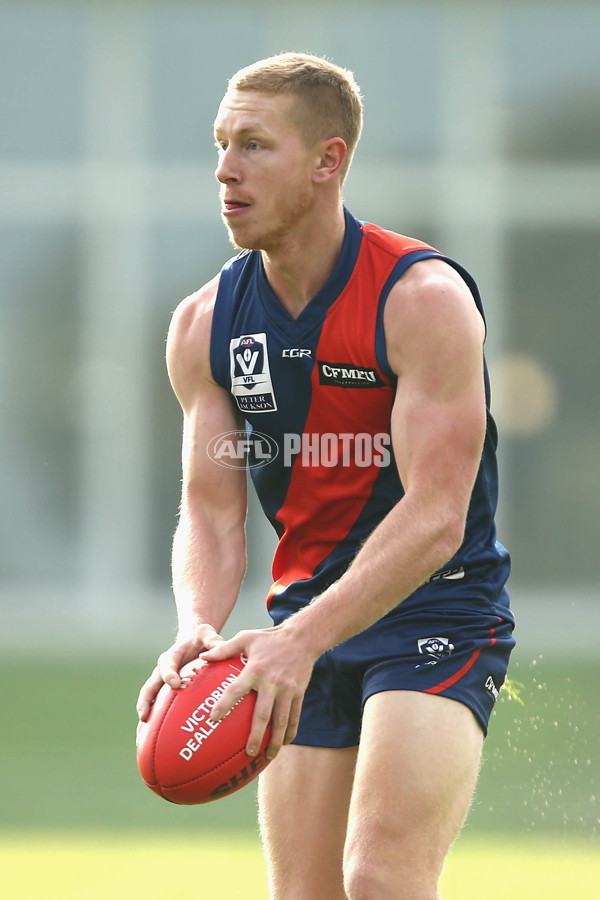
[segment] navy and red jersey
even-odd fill
[[[243,251],[223,267],[215,303],[211,340],[211,368],[215,381],[229,391],[252,431],[271,449],[267,459],[250,459],[251,474],[260,502],[279,539],[273,561],[273,584],[267,601],[273,621],[278,622],[304,605],[342,575],[370,533],[404,494],[390,441],[390,421],[397,380],[387,361],[383,325],[383,308],[392,287],[408,267],[421,259],[443,258],[463,276],[483,317],[483,310],[477,288],[469,273],[427,244],[356,220],[345,210],[346,230],[342,252],[332,275],[296,319],[291,316],[269,287],[259,251]],[[508,600],[504,587],[510,567],[508,552],[496,540],[494,519],[497,500],[496,429],[489,411],[489,382],[485,373],[488,425],[482,458],[469,509],[464,542],[455,556],[410,598],[398,598],[408,608],[420,603],[481,603],[506,615]]]

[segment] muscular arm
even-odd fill
[[[390,293],[384,319],[389,361],[399,380],[392,415],[391,430],[395,456],[405,494],[370,536],[344,576],[289,624],[305,633],[308,626],[328,648],[371,625],[408,596],[454,555],[462,543],[470,498],[480,462],[485,433],[486,415],[483,376],[484,323],[464,282],[445,262],[433,260],[415,265]],[[334,606],[340,611],[332,616]]]
[[[394,451],[405,494],[367,540],[344,575],[300,612],[269,632],[243,632],[225,646],[210,650],[209,659],[245,650],[249,656],[249,664],[212,713],[216,719],[253,686],[260,692],[248,748],[257,747],[265,725],[273,712],[278,742],[285,732],[285,741],[293,739],[296,723],[289,713],[298,710],[314,660],[323,652],[369,626],[401,602],[456,553],[462,542],[469,502],[481,458],[486,422],[483,365],[484,324],[466,284],[446,263],[430,259],[412,266],[393,288],[387,301],[384,320],[388,358],[399,379],[391,424]]]
[[[183,411],[182,469],[182,493],[179,519],[173,542],[172,561],[173,586],[178,618],[178,634],[175,642],[159,659],[157,667],[142,689],[138,702],[138,712],[142,720],[146,717],[155,694],[165,680],[175,688],[180,684],[178,672],[183,665],[220,640],[219,634],[236,603],[246,566],[245,542],[246,478],[243,462],[238,469],[218,466],[207,454],[207,445],[217,435],[243,427],[236,414],[229,395],[213,381],[210,369],[209,351],[212,314],[217,286],[216,280],[180,304],[173,317],[167,343],[167,363],[170,379]]]
[[[199,624],[210,623],[218,631],[223,627],[237,599],[246,564],[245,548],[246,478],[243,464],[237,469],[217,465],[207,454],[208,443],[217,435],[243,427],[235,412],[229,395],[213,381],[209,363],[210,328],[215,287],[210,284],[200,297],[184,302],[173,318],[167,345],[167,364],[172,385],[182,407],[184,418],[182,449],[182,494],[179,521],[173,544],[172,564],[173,586],[178,614],[180,637],[188,636]]]

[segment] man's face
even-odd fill
[[[226,94],[220,106],[215,122],[215,136],[219,157],[216,176],[220,184],[221,213],[233,244],[238,247],[271,251],[283,246],[301,228],[311,209],[313,194],[312,174],[317,156],[316,148],[309,149],[303,141],[292,114],[294,99],[288,95],[273,95],[252,91],[235,91]]]

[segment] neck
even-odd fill
[[[296,318],[324,285],[334,270],[343,246],[345,231],[345,221],[342,203],[329,215],[321,215],[317,222],[312,221],[305,227],[296,230],[292,236],[279,247],[271,250],[262,250],[262,256],[266,275],[273,291],[287,311]]]

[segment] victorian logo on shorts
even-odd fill
[[[432,637],[418,640],[419,653],[423,655],[428,655],[433,657],[438,661],[450,655],[455,648],[448,638],[444,637]]]
[[[231,391],[240,410],[245,413],[271,412],[277,410],[277,406],[271,379],[267,349],[267,337],[265,333],[258,333],[233,338],[230,342]]]

